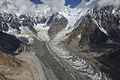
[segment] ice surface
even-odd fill
[[[54,52],[60,57],[70,64],[71,66],[77,70],[79,70],[82,75],[85,76],[89,77],[91,80],[102,80],[104,75],[100,72],[96,72],[96,71],[91,64],[86,61],[83,59],[79,57],[74,55],[74,53],[70,54],[72,53],[63,48],[63,46],[58,44],[59,42],[53,40],[51,41],[50,41],[49,45]],[[107,78],[105,79],[107,80]],[[75,57],[77,58],[74,58]]]

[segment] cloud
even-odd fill
[[[20,11],[20,12],[25,14],[31,12],[35,10],[35,3],[34,5],[31,1],[27,0],[16,0],[15,3],[15,7],[17,7]]]
[[[41,0],[44,4],[49,6],[51,9],[51,10],[56,11],[62,10],[65,6],[65,0]]]
[[[119,7],[120,5],[120,0],[100,0],[98,3],[98,5],[102,7],[102,6],[113,5],[115,7]]]
[[[0,12],[7,12],[12,13],[31,14],[46,15],[53,14],[51,13],[59,12],[63,10],[65,10],[66,6],[65,5],[65,0],[40,0],[44,3],[43,4],[39,4],[35,5],[34,3],[29,0],[0,0]],[[86,0],[82,0],[82,2],[75,8],[79,9],[77,8],[83,8],[81,9],[86,8],[90,8],[94,6],[98,6],[102,7],[100,6],[112,5],[116,6],[116,7],[120,5],[120,0],[91,0],[86,2]]]
[[[100,7],[111,5],[113,5],[115,7],[119,7],[120,5],[120,0],[89,0],[91,1],[82,0],[82,2],[75,8],[91,8],[95,6]]]
[[[35,4],[34,4],[29,0],[0,0],[1,4],[0,2],[0,12],[7,12],[12,13],[19,12],[25,14],[30,12],[34,10],[35,8]]]
[[[84,8],[86,5],[86,1],[84,0],[80,1],[82,2],[75,8]]]
[[[88,9],[95,7],[93,6],[98,6],[98,2],[101,0],[92,0],[86,1],[88,0],[82,0],[81,3],[75,8],[80,8],[84,9],[85,8],[90,8]]]
[[[61,10],[65,7],[64,4],[65,4],[65,0],[40,0],[44,3],[43,4],[39,4],[35,5],[34,3],[29,0],[0,0],[0,12],[6,12],[13,13],[18,12],[22,14],[26,14],[35,13],[39,12],[41,14],[45,14],[57,12]]]

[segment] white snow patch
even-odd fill
[[[86,15],[88,10],[90,9],[88,8],[84,9],[80,8],[79,9],[75,8],[72,9],[68,7],[66,7],[63,11],[59,12],[61,14],[68,19],[68,24],[66,28],[67,29],[72,26],[77,22],[77,20],[81,18],[81,17]],[[71,30],[75,28],[73,26]]]
[[[100,23],[99,25],[98,23],[93,17],[92,20],[97,26],[101,31],[107,35],[108,35],[107,31],[101,26],[100,27]]]
[[[81,39],[81,34],[80,34],[76,37],[79,39]]]
[[[114,8],[112,11],[112,14],[115,14],[116,12],[116,10]]]
[[[108,35],[107,32],[103,27],[99,27],[100,30],[107,35]]]
[[[113,44],[113,41],[109,39],[105,42],[108,44]]]
[[[62,15],[57,15],[58,19],[62,18]]]
[[[66,29],[64,29],[58,33],[55,37],[54,40],[58,41],[62,41],[66,39],[68,36],[65,36],[67,32],[68,33],[70,32]]]
[[[27,38],[30,44],[33,43],[33,36],[34,36],[32,32],[26,27],[20,27],[21,32],[20,35],[16,29],[10,29],[7,33],[14,35],[19,38],[19,37],[23,37]]]
[[[37,36],[40,40],[45,41],[49,41],[50,37],[49,39],[48,33],[49,27],[45,26],[47,27],[42,27],[46,25],[45,24],[39,24],[34,27],[37,32]]]

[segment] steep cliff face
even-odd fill
[[[114,43],[119,44],[120,43],[119,41],[120,37],[119,33],[120,35],[120,28],[119,30],[120,24],[119,20],[120,18],[119,14],[117,14],[118,9],[117,11],[116,9],[116,13],[113,14],[112,11],[113,13],[114,7],[112,6],[106,6],[108,7],[104,7],[99,10],[94,9],[93,12],[91,12],[86,16],[85,17],[79,25],[71,34],[66,40],[67,45],[74,49],[75,47],[78,50],[82,51],[85,50],[92,48],[98,45],[105,44],[109,40],[111,40],[111,43]]]
[[[55,37],[55,35],[63,29],[66,28],[67,24],[68,24],[68,20],[62,15],[61,15],[59,13],[53,14],[47,23],[48,26],[49,24],[50,28],[48,31],[48,33],[51,38]]]

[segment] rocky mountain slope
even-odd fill
[[[0,50],[11,54],[16,55],[24,51],[28,51],[29,53],[30,49],[29,45],[28,45],[25,43],[17,39],[15,36],[11,35],[1,32],[0,33]]]
[[[25,61],[23,61],[15,57],[15,55],[21,54],[21,52],[30,50],[30,48],[25,44],[18,40],[15,36],[6,34],[7,33],[0,32],[0,73],[1,75],[0,79],[5,80],[14,80],[12,79],[19,80],[34,80],[33,74],[31,69],[27,62]]]
[[[116,79],[120,78],[119,76],[120,72],[119,65],[120,67],[120,62],[119,64],[120,58],[120,53],[119,55],[120,51],[120,48],[115,48],[117,49],[114,48],[106,52],[103,52],[105,53],[100,56],[95,58],[97,60],[104,65],[100,66],[101,71],[105,72],[106,73],[110,76],[111,76],[113,80],[118,80]],[[108,67],[105,67],[106,66]]]
[[[117,80],[119,78],[119,67],[118,69],[120,59],[119,59],[120,39],[120,14],[120,10],[119,6],[116,10],[113,6],[105,6],[100,9],[92,8],[94,9],[90,11],[88,15],[86,15],[77,28],[73,30],[65,41],[64,40],[66,47],[74,51],[80,52],[79,53],[84,55],[94,60],[98,61],[98,65],[99,63],[103,65],[98,67],[104,72],[108,74],[113,80]]]
[[[8,31],[12,29],[16,29],[19,33],[20,29],[20,27],[26,27],[26,25],[29,29],[35,33],[35,29],[33,27],[38,21],[37,20],[35,21],[36,18],[31,17],[28,15],[22,15],[18,16],[14,14],[4,13],[0,13],[0,31]]]
[[[9,54],[8,53],[0,52],[0,73],[6,77],[3,77],[7,79],[2,79],[3,80],[14,80],[12,79],[19,80],[34,80],[32,72],[30,66],[24,61],[20,60]],[[1,76],[0,78],[1,79]]]
[[[40,18],[41,17],[32,17],[29,15],[23,15],[17,16],[16,14],[2,13],[0,15],[0,51],[2,51],[0,56],[3,57],[0,59],[1,61],[1,68],[0,66],[1,72],[1,77],[0,77],[2,80],[6,79],[5,80],[13,79],[18,80],[41,80],[45,79],[44,74],[41,67],[40,63],[38,61],[34,51],[32,51],[31,47],[29,44],[29,42],[32,37],[33,40],[36,36],[39,40],[39,28],[43,27],[43,31],[47,26],[51,26],[49,28],[48,34],[52,35],[50,36],[51,38],[55,37],[56,34],[66,27],[67,23],[67,19],[63,16],[57,13],[47,18],[44,17],[44,16]],[[39,26],[39,25],[43,24],[43,26]],[[39,27],[37,27],[38,24]],[[30,39],[29,37],[30,35]],[[15,72],[17,73],[14,73]],[[2,79],[3,78],[5,79]]]
[[[79,49],[84,50],[94,47],[97,45],[104,44],[108,41],[106,40],[111,40],[112,42],[117,44],[118,43],[119,45],[119,40],[120,28],[119,30],[120,25],[119,20],[120,20],[119,13],[117,15],[117,11],[116,14],[114,14],[112,13],[113,9],[113,6],[106,6],[108,7],[104,7],[99,10],[96,11],[94,8],[93,12],[90,13],[86,16],[85,17],[76,29],[70,34],[69,39],[68,37],[66,41],[68,45],[72,43],[74,43],[75,47]]]
[[[48,31],[49,32],[47,34],[51,37],[55,37],[56,34],[65,28],[66,28],[67,24],[68,24],[68,20],[62,15],[58,13],[56,13],[47,17],[43,16],[42,17],[40,16],[23,15],[19,15],[19,16],[15,14],[6,13],[4,12],[5,13],[0,13],[0,31],[3,31],[14,35],[17,34],[16,36],[21,35],[18,37],[23,37],[28,38],[28,34],[29,35],[32,37],[36,36],[38,37],[40,31],[37,29],[44,28],[42,29],[49,28]],[[21,34],[25,33],[24,36]],[[39,27],[36,27],[37,26]],[[28,40],[29,42],[29,39]]]
[[[47,23],[48,26],[50,26],[50,29],[48,31],[49,36],[53,38],[53,36],[54,38],[56,34],[62,30],[67,27],[68,21],[64,16],[59,14],[60,13],[55,13],[57,14],[53,14],[50,19]]]

